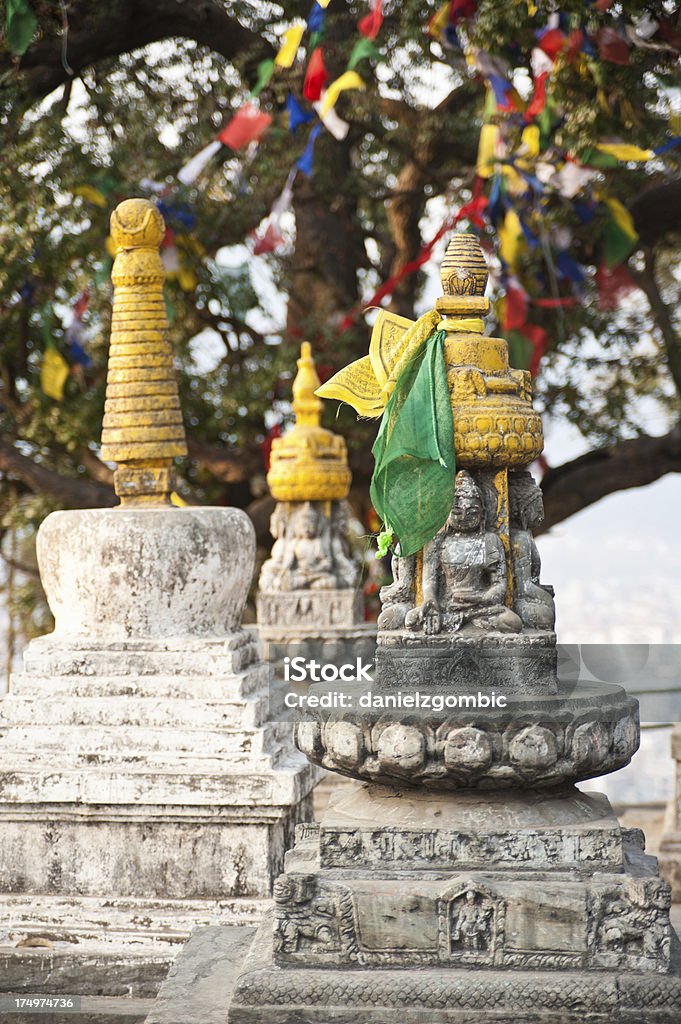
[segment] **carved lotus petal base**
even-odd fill
[[[361,702],[366,691],[357,684],[347,686],[344,692],[353,697],[351,710],[314,709],[296,727],[296,745],[310,760],[322,767],[360,780],[390,785],[424,786],[432,790],[480,789],[557,786],[607,774],[627,764],[639,746],[638,703],[619,686],[599,683],[581,683],[575,686],[562,684],[557,695],[520,695],[509,697],[506,708],[445,707],[443,711],[405,707],[405,697],[422,700],[425,694],[433,698],[450,693],[425,687],[402,691],[391,699],[401,699],[402,706],[365,709]],[[389,696],[384,692],[379,695],[383,701]],[[314,688],[321,696],[323,688]]]

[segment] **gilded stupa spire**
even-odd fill
[[[116,252],[112,273],[114,290],[112,323],[102,437],[102,457],[119,463],[114,475],[115,489],[122,505],[168,505],[174,486],[173,460],[187,453],[173,354],[166,332],[168,327],[163,292],[165,274],[159,251],[166,225],[156,207],[145,199],[129,199],[120,204],[111,216],[111,235]]]
[[[324,404],[314,393],[320,385],[309,342],[302,342],[300,357],[297,361],[298,372],[293,383],[293,406],[296,424],[281,438],[274,439],[272,444],[271,463],[267,479],[274,500],[290,502],[342,500],[347,496],[351,480],[344,439],[319,425]]]

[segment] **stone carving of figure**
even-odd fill
[[[403,627],[407,613],[414,608],[415,598],[415,555],[403,559],[397,555],[393,555],[391,562],[393,581],[390,585],[380,588],[380,599],[383,607],[377,621],[377,629],[382,630],[395,630]]]
[[[259,584],[261,592],[317,589],[321,590],[353,588],[357,582],[360,567],[352,560],[347,539],[347,512],[339,503],[333,502],[330,517],[321,506],[312,502],[288,503],[277,503],[270,521],[270,532],[275,539],[270,557],[262,567]]]
[[[507,584],[507,571],[504,547],[498,534],[485,530],[481,494],[473,478],[465,469],[457,473],[453,506],[445,525],[423,551],[422,604],[408,612],[405,619],[406,628],[429,635],[454,632],[466,626],[500,632],[519,632],[522,628],[522,621],[505,603]]]
[[[275,936],[275,948],[281,953],[296,953],[305,947],[336,948],[339,937],[338,923],[335,904],[332,899],[317,895],[313,886],[305,879],[294,879],[282,876],[274,882],[273,895],[277,912]]]
[[[262,591],[272,590],[281,591],[312,589],[330,589],[337,586],[329,536],[329,526],[325,516],[310,501],[299,505],[277,505],[271,518],[270,530],[275,539],[271,558],[263,565],[259,584]]]
[[[348,540],[348,510],[344,503],[334,503],[332,507],[330,526],[331,549],[337,585],[344,588],[354,588],[358,582],[359,566],[352,558]]]
[[[541,585],[539,578],[541,565],[538,551],[531,532],[543,519],[543,504],[541,490],[528,471],[509,474],[509,498],[510,536],[513,574],[514,608],[524,625],[532,629],[553,629],[555,622],[555,608],[551,589]]]
[[[472,891],[467,891],[463,901],[456,901],[451,907],[451,936],[453,951],[459,950],[469,952],[481,952],[489,949],[492,940],[491,923],[493,912],[493,907],[489,901]]]

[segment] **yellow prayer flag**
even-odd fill
[[[526,147],[528,155],[532,157],[538,156],[540,152],[540,130],[538,125],[527,125],[522,132],[522,142]]]
[[[330,0],[316,0],[319,6],[325,9],[327,8],[330,2]]]
[[[440,40],[449,22],[449,13],[451,5],[451,0],[448,0],[448,2],[444,3],[430,20],[428,24],[428,34],[433,38]]]
[[[187,502],[183,499],[174,491],[170,494],[170,501],[173,506],[178,507],[187,507]]]
[[[612,198],[604,198],[605,204],[609,209],[615,222],[619,228],[633,240],[637,240],[638,236],[631,213],[619,200]]]
[[[598,144],[596,149],[615,158],[624,161],[646,161],[650,159],[655,155],[653,151],[649,149],[643,149],[637,146],[629,144]]]
[[[40,382],[42,391],[49,397],[57,401],[62,401],[64,396],[64,386],[70,372],[67,362],[55,348],[48,348],[44,354],[40,374]]]
[[[275,65],[286,68],[291,67],[296,57],[305,29],[305,24],[301,23],[293,26],[284,33],[284,41],[280,49],[275,58]]]
[[[513,272],[517,271],[524,238],[520,220],[515,210],[509,209],[506,214],[503,225],[498,230],[500,246],[499,250],[501,258]]]
[[[356,71],[346,71],[329,86],[325,93],[321,109],[320,116],[324,116],[328,111],[334,107],[342,91],[353,89],[364,90],[366,87],[365,83]]]
[[[74,188],[74,195],[79,196],[101,208],[106,208],[108,204],[107,199],[101,191],[92,186],[87,184],[83,184]]]
[[[476,170],[476,174],[482,178],[490,178],[494,172],[495,167],[496,149],[499,136],[499,126],[492,124],[484,124],[481,129],[479,141]]]

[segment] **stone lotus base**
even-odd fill
[[[354,699],[352,710],[311,709],[296,727],[296,744],[314,764],[365,781],[443,789],[475,788],[480,789],[562,785],[614,771],[628,763],[639,745],[638,705],[620,686],[598,683],[560,684],[557,694],[512,695],[504,708],[457,708],[410,710],[404,703],[405,696],[441,694],[452,698],[451,691],[412,684],[401,689],[402,707],[386,710],[380,707],[367,710],[359,703],[367,686],[348,684],[342,689]],[[383,699],[390,697],[388,687],[372,688]],[[313,691],[322,694],[322,685]],[[467,692],[477,694],[474,686]]]

